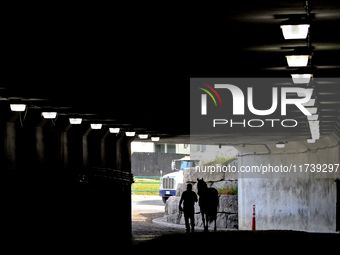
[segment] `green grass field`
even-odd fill
[[[159,180],[149,179],[134,179],[135,182],[142,182],[140,183],[136,183],[132,184],[131,187],[131,194],[133,194],[133,186],[134,184],[134,195],[153,195],[157,196],[159,195],[158,192],[160,185]],[[141,191],[143,190],[149,190],[147,191]],[[147,183],[150,182],[152,183]]]

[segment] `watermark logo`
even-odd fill
[[[286,115],[286,111],[287,105],[291,104],[296,106],[300,111],[306,115],[312,115],[303,105],[310,101],[312,95],[310,90],[302,88],[294,87],[289,88],[283,87],[281,89],[281,114],[282,116]],[[233,99],[233,115],[244,115],[245,113],[244,104],[245,106],[245,98],[243,93],[241,89],[235,85],[229,84],[216,84],[213,86],[217,89],[227,89],[231,92]],[[278,88],[273,86],[272,91],[272,104],[270,108],[265,110],[260,110],[255,108],[253,102],[253,88],[248,86],[247,91],[247,104],[249,111],[255,115],[262,116],[271,114],[275,112],[277,108],[278,104]],[[201,98],[201,115],[207,115],[207,95],[202,93]],[[287,98],[288,93],[300,93],[306,96],[299,98]],[[222,102],[220,97],[216,90],[209,85],[201,83],[210,89],[218,98],[222,107]],[[207,90],[203,88],[199,87],[198,88],[206,92],[213,100],[216,107],[217,105],[216,101],[213,95]]]
[[[216,107],[217,105],[216,101],[215,99],[211,92],[206,89],[199,87],[197,87],[207,93],[201,95],[201,115],[205,115],[207,114],[207,94],[209,95],[213,100]],[[221,106],[222,106],[222,102],[220,97],[216,90],[214,88],[207,84],[199,82],[196,82],[203,85],[210,89],[217,97],[219,101]]]
[[[296,117],[301,118],[301,114],[307,116],[312,115],[311,101],[313,89],[306,87],[302,87],[288,86],[289,80],[285,78],[190,78],[190,85],[191,92],[190,101],[190,109],[191,129],[201,133],[205,132],[226,133],[230,131],[230,128],[259,128],[268,129],[275,128],[279,131],[281,127],[284,128],[303,127],[303,121],[300,126]]]

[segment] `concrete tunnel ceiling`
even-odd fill
[[[284,55],[293,47],[306,47],[306,40],[284,40],[280,27],[281,22],[291,15],[306,15],[305,1],[261,1],[242,3],[237,1],[219,6],[209,6],[205,4],[197,4],[186,12],[186,20],[178,23],[179,27],[185,27],[183,33],[174,28],[173,22],[160,31],[156,17],[138,14],[134,16],[131,10],[122,10],[121,14],[128,13],[127,17],[116,16],[118,6],[100,4],[49,8],[46,12],[37,11],[28,13],[24,6],[7,9],[10,17],[7,27],[8,35],[5,40],[9,54],[3,71],[8,77],[0,89],[0,105],[4,108],[11,102],[21,102],[27,104],[28,112],[24,125],[30,125],[32,115],[40,117],[41,110],[58,111],[57,123],[66,123],[71,115],[83,118],[83,126],[95,122],[104,124],[103,128],[118,127],[125,131],[132,130],[138,132],[161,137],[159,142],[178,143],[190,143],[190,90],[188,84],[188,72],[190,77],[276,77],[289,78],[294,68],[288,68]],[[333,0],[308,1],[312,22],[310,29],[310,41],[313,52],[311,63],[313,74],[318,83],[313,84],[319,105],[321,137],[333,135],[340,138],[340,84],[336,82],[329,83],[329,78],[339,77],[340,69],[340,41],[339,34],[335,28],[340,27],[340,2]],[[240,130],[223,137],[217,136],[213,138],[214,143],[273,143],[280,140],[290,141],[308,138],[308,127],[304,126],[302,116],[297,116],[302,122],[298,132],[293,133],[282,130],[272,133],[258,131]],[[211,137],[196,136],[195,143],[211,143]],[[298,114],[291,108],[291,114]],[[132,24],[127,21],[137,19]]]

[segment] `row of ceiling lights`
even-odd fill
[[[22,112],[26,110],[26,105],[24,104],[10,104],[10,110],[18,112]],[[55,119],[57,116],[57,112],[42,112],[42,116],[46,119]],[[71,124],[81,124],[82,122],[82,118],[69,118],[70,125]],[[91,123],[90,125],[92,129],[100,129],[102,128],[102,124],[98,123]],[[109,128],[110,133],[114,133],[118,134],[120,132],[120,128]],[[125,134],[127,136],[132,137],[136,135],[136,132],[132,131],[126,131]],[[137,136],[141,139],[147,139],[149,135],[147,134],[140,134]],[[159,141],[161,137],[157,136],[152,136],[151,139],[153,141]]]
[[[293,39],[306,39],[310,32],[310,21],[306,19],[303,20],[292,19],[285,21],[283,21],[281,27],[283,35],[286,40]],[[302,54],[298,54],[299,50],[295,50],[296,54],[290,55],[286,55],[287,62],[289,67],[306,67],[308,64],[308,62],[311,58],[311,50],[310,40],[308,40],[308,48],[303,50],[306,51]],[[311,139],[307,139],[307,143],[315,143],[316,140],[320,138],[320,130],[318,116],[317,111],[317,107],[305,107],[312,115],[307,116],[309,124],[311,136]],[[313,74],[309,73],[304,73],[302,74],[291,74],[292,78],[294,84],[308,84]],[[315,106],[316,99],[312,99],[303,106]],[[276,148],[284,148],[286,143],[280,142],[276,144]],[[310,15],[308,7],[308,1],[306,1],[306,7],[307,17],[311,16]],[[311,94],[313,94],[313,88],[309,88]],[[306,96],[303,94],[298,94],[299,97]]]

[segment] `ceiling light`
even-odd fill
[[[146,134],[140,134],[138,135],[140,139],[147,139],[148,137],[148,135]]]
[[[311,134],[320,134],[320,132],[319,128],[315,129],[310,129]]]
[[[315,99],[310,99],[308,102],[304,103],[301,104],[304,106],[314,106],[315,104]]]
[[[81,124],[82,122],[82,118],[69,118],[70,125],[71,124]]]
[[[316,140],[320,138],[320,134],[312,133],[311,136],[312,134],[312,139]]]
[[[129,132],[127,131],[125,132],[126,136],[132,137],[135,136],[135,132]]]
[[[313,107],[309,108],[305,108],[312,114],[316,114],[317,112],[317,107]]]
[[[90,124],[92,129],[101,129],[102,128],[102,124]]]
[[[297,92],[298,97],[306,97],[306,94],[305,93]],[[309,91],[312,96],[313,92],[313,88],[309,88],[311,89],[305,89]]]
[[[119,133],[120,132],[120,128],[109,128],[110,133]]]
[[[317,114],[313,115],[307,115],[308,122],[309,121],[318,120],[319,115]]]
[[[56,118],[57,112],[42,112],[42,116],[46,119],[52,119]]]
[[[289,67],[302,67],[307,66],[308,62],[309,55],[287,55],[286,57],[288,64]]]
[[[276,147],[279,148],[284,148],[285,147],[285,143],[283,142],[278,142],[277,144],[276,142]]]
[[[307,24],[287,25],[289,24],[285,25],[281,25],[280,28],[282,29],[283,35],[285,39],[304,39],[307,37],[309,26],[311,25]],[[287,22],[289,22],[288,20]]]
[[[151,137],[151,140],[154,141],[159,141],[160,139],[160,137]]]
[[[312,75],[310,74],[291,74],[292,78],[294,84],[305,84],[310,82],[310,79]]]
[[[26,104],[10,104],[10,108],[13,112],[14,111],[20,112],[25,111],[26,107]]]
[[[316,125],[319,126],[319,121],[317,120],[312,120],[314,121],[309,121],[309,123],[312,127],[312,125]]]
[[[316,140],[314,139],[307,139],[307,143],[315,143]]]

